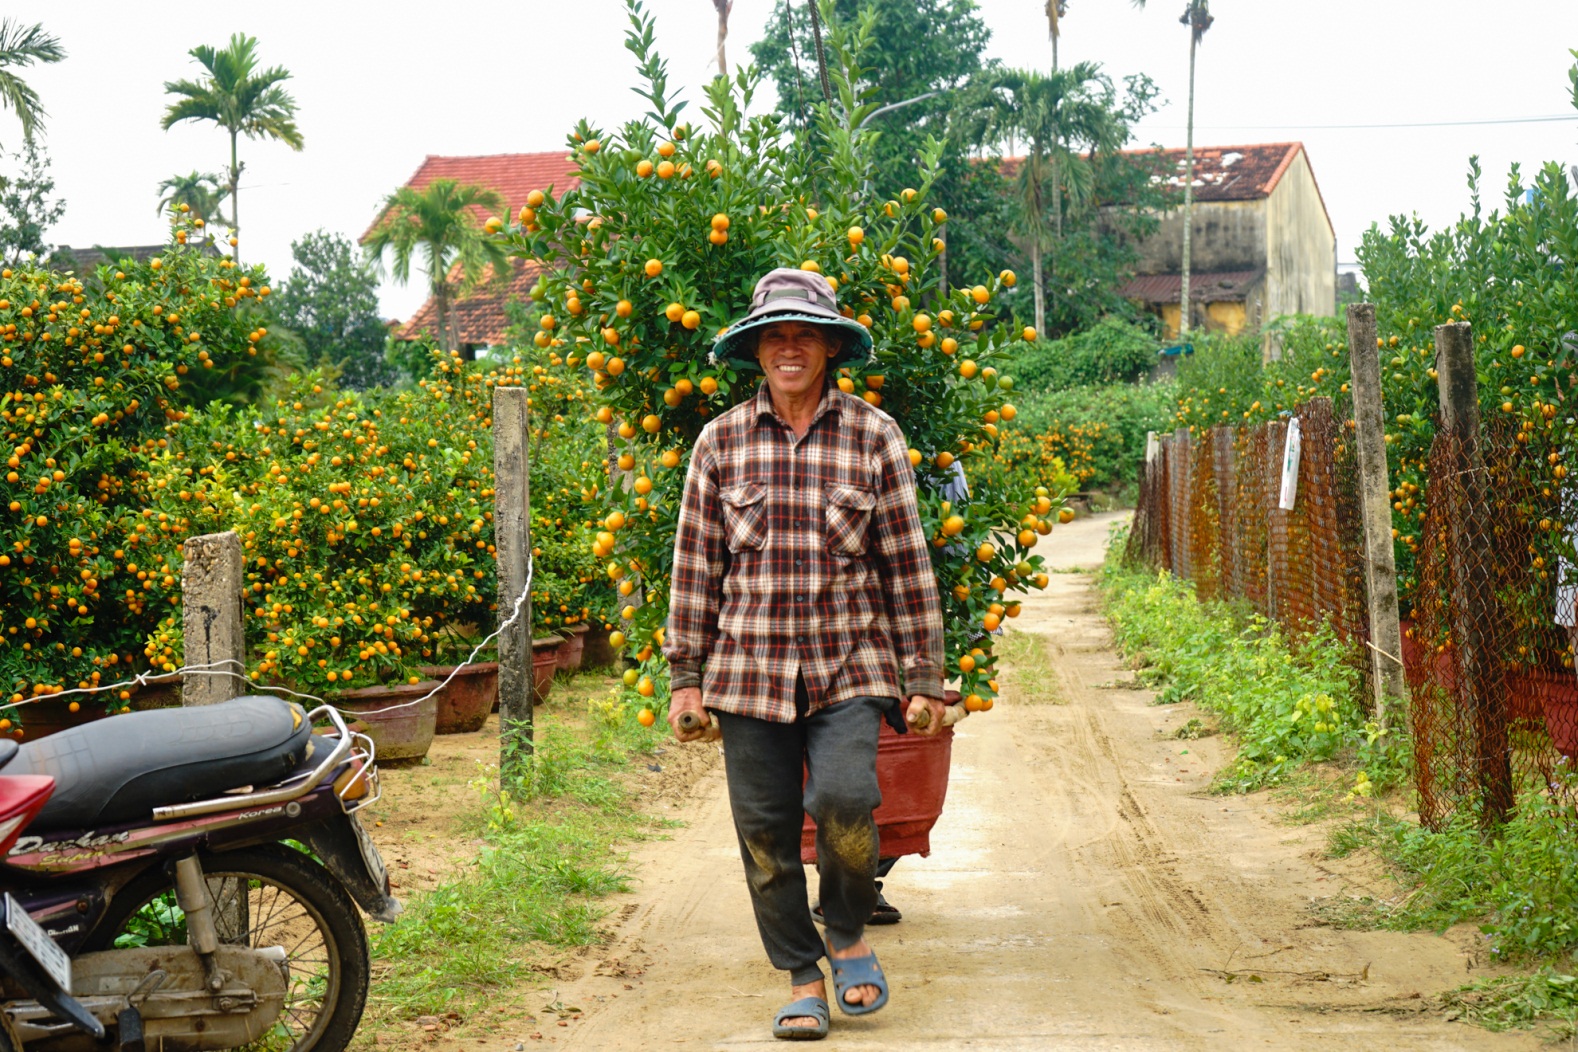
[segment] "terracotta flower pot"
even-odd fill
[[[884,720],[881,726],[877,754],[877,775],[883,803],[873,812],[878,826],[880,858],[892,858],[910,854],[929,855],[929,834],[943,811],[950,769],[953,728],[948,726],[934,736],[923,736],[914,732],[900,735]],[[802,826],[802,861],[807,864],[816,862],[815,825],[808,814]],[[946,693],[949,704],[958,704],[960,695],[952,690]]]
[[[600,624],[588,625],[588,630],[583,637],[582,668],[605,668],[616,667],[618,660],[618,654],[609,642],[610,629]]]
[[[436,695],[417,702],[437,686],[435,681],[428,680],[413,684],[361,688],[334,695],[328,699],[332,704],[364,725],[365,731],[375,744],[379,764],[418,761],[427,754],[436,732],[438,700]]]
[[[560,633],[564,640],[559,650],[558,671],[573,673],[582,667],[585,639],[588,629],[583,622],[562,629]]]
[[[457,673],[454,666],[422,666],[417,671],[425,677],[442,683],[454,671],[454,676],[440,691],[437,697],[436,734],[474,733],[485,724],[488,715],[498,704],[498,666],[495,661],[462,666]]]
[[[544,702],[551,690],[559,662],[559,653],[563,640],[558,634],[532,640],[533,687],[532,692],[533,704],[540,704]]]

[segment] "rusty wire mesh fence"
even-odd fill
[[[1559,520],[1560,498],[1533,483],[1538,456],[1504,430],[1491,429],[1476,442],[1443,432],[1432,443],[1427,472],[1429,497],[1421,531],[1410,624],[1405,625],[1404,656],[1411,691],[1410,724],[1416,757],[1416,781],[1421,819],[1434,827],[1465,811],[1489,823],[1503,819],[1522,790],[1560,784],[1552,776],[1578,749],[1578,679],[1573,672],[1568,630],[1558,621],[1571,620],[1572,600],[1561,601],[1562,561],[1546,559],[1547,541]]]
[[[1571,645],[1578,632],[1578,581],[1559,488],[1539,482],[1543,464],[1561,459],[1525,433],[1493,427],[1470,439],[1440,430],[1431,451],[1411,588],[1403,595],[1403,659],[1410,696],[1408,715],[1420,818],[1434,829],[1460,813],[1491,823],[1505,818],[1521,791],[1570,784],[1554,776],[1578,754],[1578,683]],[[1199,598],[1244,602],[1297,638],[1327,620],[1364,678],[1369,701],[1369,633],[1359,484],[1350,409],[1319,397],[1296,412],[1302,447],[1292,510],[1279,507],[1288,428],[1286,421],[1167,436],[1144,471],[1125,557],[1193,581]]]
[[[1183,430],[1162,440],[1159,455],[1145,469],[1127,556],[1193,581],[1200,599],[1242,600],[1295,635],[1306,633],[1323,620],[1330,620],[1341,639],[1360,645],[1367,635],[1352,436],[1338,424],[1330,399],[1314,399],[1298,411],[1302,448],[1298,471],[1297,498],[1291,511],[1278,508],[1288,425],[1278,420],[1247,429],[1220,427],[1195,437]]]

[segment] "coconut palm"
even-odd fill
[[[160,125],[165,131],[181,121],[205,120],[214,122],[229,133],[231,150],[227,191],[231,203],[231,228],[239,233],[239,177],[243,168],[238,156],[238,139],[242,134],[251,139],[275,139],[299,151],[305,143],[296,123],[296,101],[280,84],[292,76],[283,66],[258,70],[257,39],[237,33],[222,51],[203,44],[188,52],[208,73],[203,79],[165,82],[165,92],[179,98],[168,106]]]
[[[1061,236],[1064,210],[1083,210],[1091,205],[1094,194],[1094,164],[1096,156],[1121,149],[1128,131],[1113,109],[1113,87],[1097,63],[1085,62],[1045,75],[1031,71],[1002,71],[986,79],[974,92],[964,111],[976,125],[967,133],[976,143],[996,145],[1011,139],[1023,140],[1027,151],[1016,172],[1017,234],[1028,242],[1033,274],[1035,322],[1038,333],[1045,328],[1043,255],[1051,239]]]
[[[390,252],[392,276],[403,285],[409,281],[413,256],[420,255],[436,306],[439,342],[445,350],[454,350],[458,342],[452,329],[450,312],[451,296],[457,291],[447,277],[458,265],[461,279],[458,290],[464,296],[490,276],[497,282],[506,281],[510,273],[509,253],[501,243],[485,233],[476,215],[481,211],[496,213],[505,208],[502,196],[492,189],[437,178],[420,191],[404,185],[386,198],[372,232],[362,241],[368,257],[382,273],[384,252]]]
[[[40,23],[28,27],[10,18],[0,20],[0,108],[7,108],[15,112],[21,124],[24,140],[31,143],[36,132],[42,128],[46,113],[35,91],[13,70],[39,63],[55,63],[67,56],[58,38],[44,32]]]
[[[1193,189],[1194,177],[1193,128],[1195,89],[1196,53],[1205,33],[1215,20],[1209,12],[1209,0],[1187,0],[1187,6],[1179,21],[1190,28],[1189,71],[1189,82],[1184,183],[1183,234],[1180,271],[1181,275],[1179,338],[1187,337],[1190,326],[1190,279]],[[1135,6],[1144,7],[1146,0],[1134,0]]]
[[[160,215],[185,204],[191,215],[202,219],[207,226],[220,218],[220,207],[228,192],[219,175],[211,173],[202,173],[195,170],[186,175],[177,175],[162,181],[159,185],[159,190],[162,195],[157,210]]]

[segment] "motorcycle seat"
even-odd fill
[[[209,798],[248,785],[264,786],[283,780],[304,763],[311,749],[312,728],[300,706],[272,696],[247,696],[208,706],[154,710],[116,715],[20,745],[9,760],[0,757],[4,775],[33,774],[54,777],[55,793],[28,829],[85,829],[148,818],[155,807]]]

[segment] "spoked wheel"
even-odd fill
[[[268,845],[201,857],[221,942],[255,948],[278,946],[286,952],[290,980],[283,1011],[268,1035],[247,1048],[263,1052],[340,1052],[348,1045],[360,1020],[369,986],[370,967],[366,937],[357,906],[336,879],[309,856],[281,845]],[[105,917],[87,940],[86,952],[117,947],[187,945],[186,919],[177,902],[172,878],[158,868],[133,879],[114,898]]]

